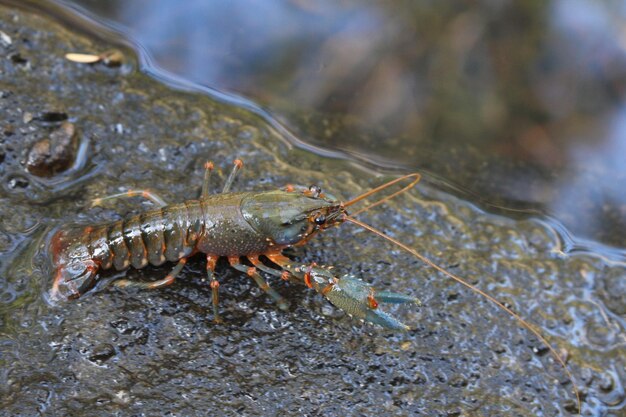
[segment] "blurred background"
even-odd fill
[[[529,215],[537,210],[556,219],[584,246],[588,239],[621,249],[626,248],[626,2],[605,0],[451,1],[399,1],[211,0],[108,0],[75,0],[58,2],[117,31],[141,47],[143,63],[166,78],[174,75],[236,97],[245,97],[260,106],[300,141],[326,149],[340,150],[380,168],[407,171],[418,170],[489,210],[507,211],[510,215]]]

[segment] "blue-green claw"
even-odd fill
[[[375,294],[375,299],[382,303],[390,303],[395,304],[412,303],[417,304],[419,307],[421,304],[420,300],[414,297],[397,293],[386,291],[377,291]]]
[[[377,291],[374,287],[351,275],[346,275],[338,279],[327,269],[314,266],[306,268],[311,286],[317,291],[323,295],[334,305],[350,315],[363,320],[389,329],[406,331],[410,328],[392,316],[382,311],[378,307],[379,303],[411,303],[420,304],[419,300],[413,297],[387,291]]]
[[[409,331],[410,327],[401,322],[394,317],[378,309],[369,309],[365,311],[365,314],[363,320],[392,330],[405,331]]]

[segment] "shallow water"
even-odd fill
[[[313,5],[289,0],[267,2],[190,0],[182,8],[173,0],[107,1],[71,0],[67,3],[140,46],[145,68],[171,80],[172,75],[233,95],[245,96],[268,111],[290,131],[289,139],[349,153],[354,158],[369,161],[380,167],[430,173],[440,179],[443,185],[491,210],[501,207],[538,210],[555,218],[578,238],[599,241],[624,249],[626,245],[626,167],[625,120],[626,44],[623,36],[626,7],[620,2],[554,0],[506,4],[488,1],[467,4],[454,2],[375,1],[317,2]]]
[[[255,285],[226,267],[219,268],[224,325],[211,323],[210,290],[203,281],[204,260],[193,258],[174,287],[145,293],[104,287],[75,302],[52,306],[44,300],[51,276],[45,253],[47,231],[67,223],[98,223],[149,206],[136,201],[89,210],[89,200],[130,188],[151,188],[169,201],[195,197],[199,191],[204,160],[212,159],[225,171],[236,156],[247,164],[236,187],[241,190],[274,188],[289,183],[317,184],[347,199],[385,181],[373,163],[365,170],[353,159],[339,159],[292,145],[279,125],[248,102],[208,94],[207,90],[179,91],[141,72],[133,51],[107,40],[74,32],[78,19],[54,12],[62,22],[1,6],[2,30],[12,41],[3,47],[0,87],[3,121],[0,209],[0,343],[2,411],[7,415],[56,414],[60,415],[161,414],[192,415],[225,414],[265,415],[281,412],[294,414],[475,415],[569,415],[573,410],[571,384],[536,339],[487,302],[372,235],[345,224],[292,253],[296,259],[335,265],[340,273],[352,272],[379,286],[420,297],[424,307],[391,309],[415,330],[399,335],[350,320],[308,289],[273,281],[273,285],[293,303],[289,313],[282,313]],[[539,327],[568,356],[570,368],[583,395],[584,415],[618,416],[624,411],[626,270],[622,252],[592,242],[582,252],[561,226],[540,216],[506,216],[483,211],[478,204],[447,193],[431,175],[418,188],[362,218],[506,302]],[[57,127],[45,114],[65,112],[89,148],[82,163],[49,181],[27,173],[22,162],[31,145]],[[65,52],[105,50],[120,46],[128,59],[121,68],[79,65],[63,59]],[[157,279],[169,272],[168,266],[127,272],[131,279]]]

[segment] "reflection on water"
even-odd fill
[[[560,220],[576,235],[624,247],[626,227],[626,135],[623,110],[626,85],[626,7],[623,3],[588,0],[562,0],[506,3],[486,1],[471,3],[363,2],[247,1],[216,1],[188,0],[183,8],[171,0],[111,1],[73,0],[99,17],[118,23],[131,38],[145,47],[158,66],[173,73],[220,90],[245,95],[266,107],[304,141],[368,156],[383,165],[428,171],[456,184],[492,204],[517,208],[539,208]]]
[[[613,114],[600,118],[592,131],[603,139],[597,143],[581,140],[568,148],[568,162],[571,166],[572,175],[557,182],[558,198],[553,199],[551,210],[557,213],[566,213],[565,222],[573,224],[580,220],[585,219],[578,226],[578,230],[583,234],[591,235],[595,233],[601,233],[606,237],[617,231],[624,232],[626,213],[626,182],[624,178],[626,167],[626,106],[622,105],[620,109],[616,109]]]

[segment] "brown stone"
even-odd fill
[[[77,140],[76,130],[73,124],[68,122],[63,122],[60,127],[51,133],[48,137],[41,140],[33,145],[28,154],[26,165],[29,172],[40,177],[50,177],[69,168],[73,165],[76,155],[78,141]]]

